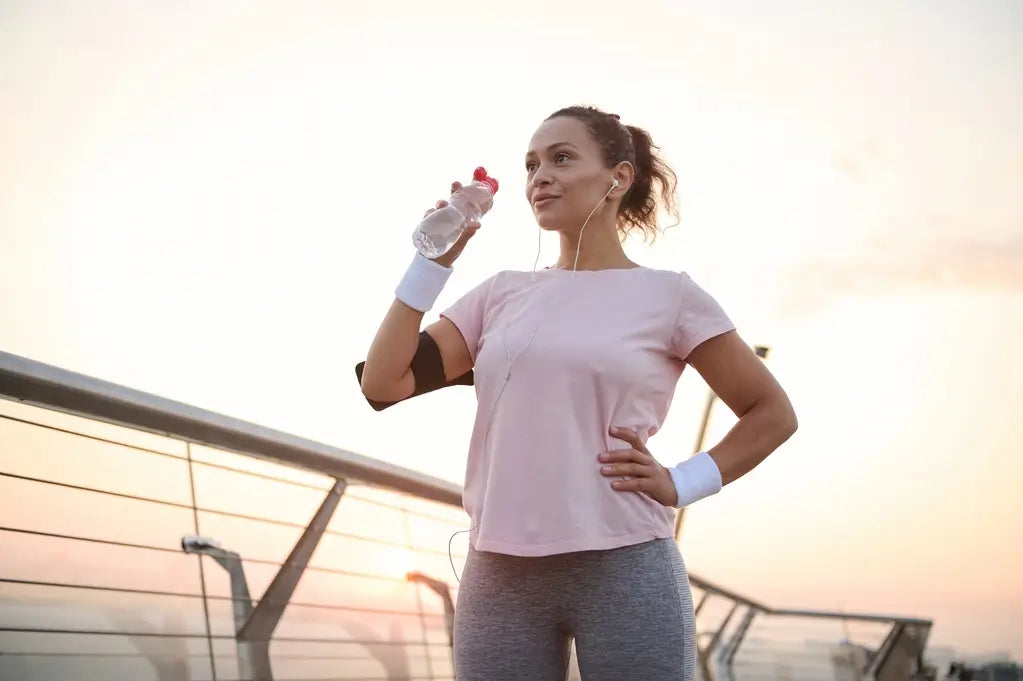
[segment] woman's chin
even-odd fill
[[[535,215],[537,224],[543,231],[556,232],[564,231],[566,225],[563,219],[559,220],[557,216],[547,214],[543,211],[541,211]]]

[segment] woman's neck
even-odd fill
[[[630,260],[625,253],[615,225],[590,224],[582,235],[582,244],[578,251],[578,263],[576,263],[579,234],[560,233],[560,254],[555,267],[559,269],[597,270],[604,269],[619,269],[639,266]]]

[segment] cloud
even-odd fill
[[[1023,228],[1003,238],[971,238],[959,237],[937,238],[927,243],[872,244],[870,248],[845,258],[823,258],[796,263],[783,269],[777,278],[776,303],[786,314],[805,314],[839,298],[850,296],[884,296],[911,289],[954,289],[969,288],[1007,293],[1023,292]]]

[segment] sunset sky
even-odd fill
[[[458,263],[438,309],[496,270],[532,267],[537,231],[522,193],[524,151],[535,126],[553,110],[578,102],[597,105],[649,130],[679,174],[682,222],[652,245],[629,243],[629,255],[645,265],[688,272],[723,304],[748,342],[770,346],[769,366],[789,392],[802,424],[796,436],[755,472],[692,509],[682,549],[691,571],[777,606],[888,612],[935,618],[931,642],[973,652],[1003,650],[1023,659],[1023,419],[1023,4],[1009,0],[843,3],[638,0],[627,4],[525,0],[514,3],[180,2],[3,2],[0,20],[0,349],[321,441],[461,483],[474,403],[472,391],[461,387],[375,414],[361,397],[353,375],[412,255],[410,234],[425,209],[479,164],[502,181],[502,189],[482,231]],[[690,453],[706,389],[696,373],[685,372],[667,425],[650,443],[665,464]],[[712,442],[734,422],[722,407],[709,429]],[[541,265],[555,261],[557,240],[544,238]]]

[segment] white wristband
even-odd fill
[[[717,465],[708,452],[700,452],[683,462],[669,469],[678,497],[675,507],[680,508],[685,507],[699,500],[717,493],[722,487],[722,478]]]
[[[418,251],[395,290],[395,296],[404,303],[414,309],[425,313],[432,308],[453,270],[449,267],[445,267],[423,256]]]

